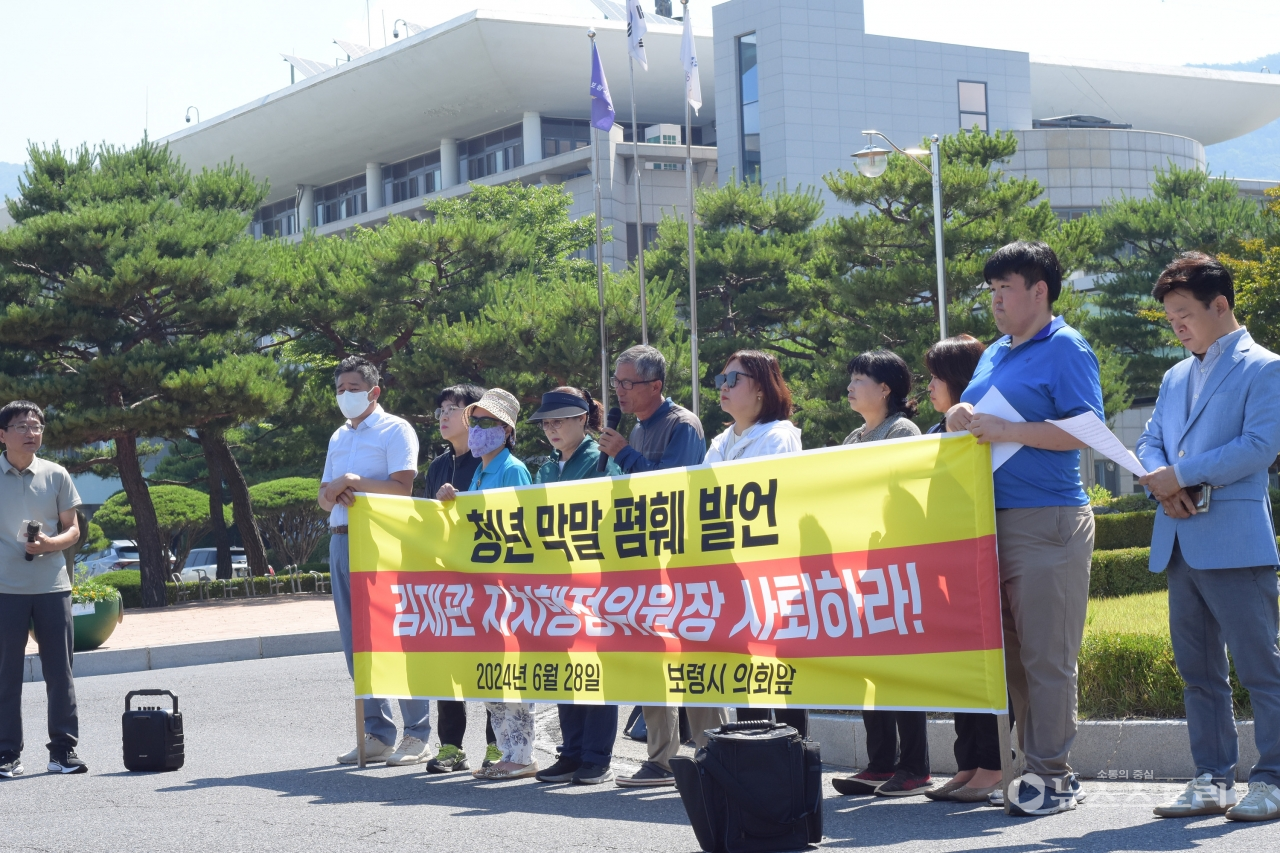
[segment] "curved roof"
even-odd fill
[[[1280,75],[1075,59],[1032,55],[1031,60],[1031,89],[1033,118],[1038,119],[1075,114],[1086,114],[1132,125],[1134,129],[1169,133],[1193,138],[1205,146],[1239,137],[1280,118]]]
[[[590,51],[587,30],[593,26],[619,122],[630,121],[625,20],[476,10],[319,73],[230,111],[185,128],[163,139],[192,169],[222,163],[233,157],[259,179],[270,179],[272,200],[293,196],[295,184],[322,185],[362,173],[367,162],[391,163],[439,148],[441,138],[464,139],[522,121],[523,111],[536,111],[547,117],[590,118]],[[684,123],[684,74],[679,58],[681,29],[673,23],[651,23],[645,41],[650,71],[635,73],[635,92],[643,123]],[[709,24],[695,29],[704,105],[695,122],[703,126],[714,121],[714,51]]]

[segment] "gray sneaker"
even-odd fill
[[[653,762],[645,761],[637,772],[629,776],[616,777],[615,784],[620,787],[648,787],[671,786],[675,785],[674,775],[671,771],[665,770]]]
[[[393,746],[382,742],[371,734],[365,733],[365,763],[384,763],[394,752]],[[358,764],[358,748],[354,748],[348,752],[338,756],[337,760],[339,764],[348,765]]]
[[[427,770],[432,773],[445,773],[457,771],[464,771],[470,768],[465,751],[451,744],[442,744],[436,756],[427,762]]]

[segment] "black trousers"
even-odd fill
[[[958,771],[963,771],[980,769],[999,771],[1001,767],[999,744],[998,721],[996,715],[985,713],[954,713],[954,720],[956,739],[953,747]]]
[[[772,718],[775,722],[796,728],[801,737],[809,737],[809,709],[789,709],[737,708],[736,713],[737,721],[754,720],[767,720]]]
[[[865,724],[869,762],[867,771],[877,773],[907,772],[916,778],[930,775],[927,735],[927,720],[925,712],[895,711],[863,711],[862,715]]]
[[[466,701],[458,700],[441,700],[437,702],[438,732],[441,743],[452,745],[461,749],[467,723]],[[496,743],[496,738],[486,711],[486,744]]]
[[[78,718],[72,671],[73,627],[71,608],[71,595],[69,591],[36,595],[0,594],[0,751],[21,754],[24,744],[21,705],[26,645],[29,625],[34,623],[48,705],[49,750],[73,748],[78,744]]]

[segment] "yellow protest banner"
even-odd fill
[[[906,709],[1004,712],[1005,694],[990,452],[965,434],[884,442],[620,477],[462,494],[454,503],[361,494],[349,516],[356,695],[368,696],[623,704]]]

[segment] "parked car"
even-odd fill
[[[217,572],[217,548],[197,548],[190,552],[181,573],[181,579],[185,582],[194,582],[199,580],[198,570],[203,570],[209,579],[215,579]],[[248,566],[246,554],[242,547],[231,547],[231,554],[233,574],[240,576],[247,572]]]
[[[107,548],[87,555],[78,563],[90,575],[97,575],[112,571],[124,569],[137,569],[139,564],[138,545],[132,540],[113,540]]]

